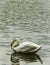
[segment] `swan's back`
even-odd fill
[[[40,48],[40,46],[32,42],[24,42],[22,43],[18,46],[13,49],[17,52],[29,53],[27,52],[33,52],[38,51],[36,50]]]

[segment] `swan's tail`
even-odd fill
[[[40,48],[42,48],[43,44],[42,45],[41,43]]]
[[[39,47],[38,49],[37,47],[37,50],[35,52],[39,51],[42,47],[43,45],[42,43]]]

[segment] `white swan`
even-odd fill
[[[21,43],[19,38],[14,39],[11,43],[11,46],[12,50],[16,52],[29,53],[34,53],[40,50],[42,46],[43,45],[38,45],[32,42],[23,42]]]

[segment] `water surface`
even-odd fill
[[[32,64],[37,65],[50,65],[50,1],[48,0],[41,0],[43,1],[39,0],[38,1],[36,0],[24,0],[26,1],[22,0],[3,0],[5,1],[1,0],[0,1],[0,65],[34,65]],[[12,53],[10,45],[12,39],[16,38],[17,37],[21,39],[21,41],[28,41],[26,40],[34,42],[38,44],[44,44],[44,45],[41,50],[36,54],[38,55],[31,54],[33,55],[28,56],[30,55],[20,54],[16,54]]]

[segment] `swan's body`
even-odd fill
[[[22,52],[22,53],[33,53],[34,52],[34,53],[41,49],[42,45],[38,45],[32,42],[23,42],[23,43],[20,43],[20,42],[18,38],[12,41],[11,46],[13,50],[14,50],[15,52]],[[20,44],[19,43],[20,43]]]

